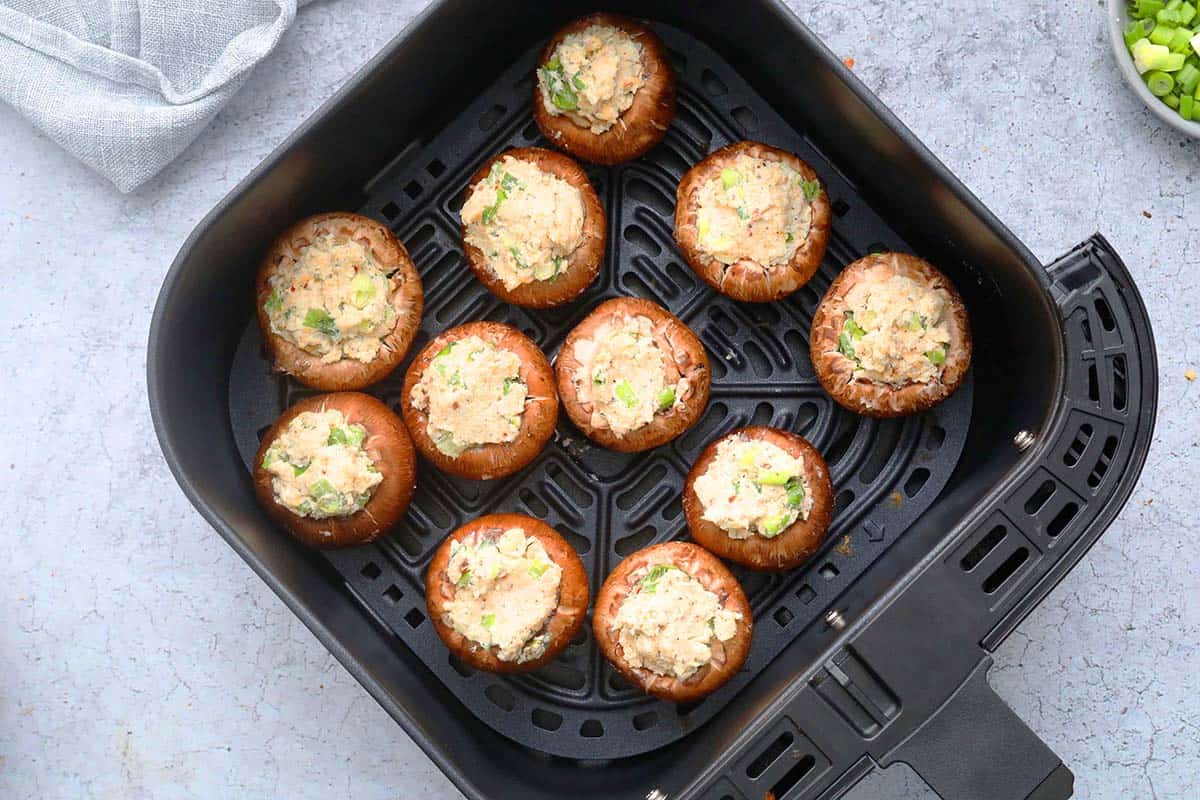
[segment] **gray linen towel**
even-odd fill
[[[256,64],[271,52],[296,15],[298,0],[0,0],[0,99],[10,104],[59,144],[127,193],[155,175],[189,145],[240,87]]]

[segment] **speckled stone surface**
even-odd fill
[[[338,0],[311,5],[212,127],[166,172],[136,194],[123,197],[8,110],[0,107],[0,407],[0,469],[10,521],[0,543],[0,797],[202,798],[257,797],[456,798],[460,795],[423,754],[192,509],[168,473],[151,430],[145,394],[144,352],[150,313],[164,271],[192,227],[233,185],[415,14],[422,2]],[[1000,650],[991,680],[999,692],[1077,773],[1077,797],[1093,800],[1200,797],[1200,531],[1186,502],[1200,482],[1200,382],[1186,381],[1185,370],[1200,369],[1200,249],[1200,145],[1160,127],[1121,83],[1107,45],[1102,4],[965,1],[948,6],[916,0],[864,4],[816,0],[792,6],[931,149],[1043,260],[1051,260],[1098,229],[1106,234],[1131,266],[1155,323],[1162,380],[1158,430],[1141,485],[1109,533]],[[849,797],[914,799],[935,796],[909,770],[894,768],[866,779]]]

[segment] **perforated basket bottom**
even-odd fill
[[[566,308],[534,313],[500,303],[475,280],[462,258],[457,214],[468,177],[489,157],[510,146],[545,145],[530,117],[533,49],[419,153],[376,183],[362,212],[388,222],[407,246],[425,282],[426,312],[413,354],[438,331],[479,318],[507,322],[525,331],[552,356],[567,332],[602,300],[619,295],[647,296],[665,306],[695,329],[710,353],[714,380],[711,404],[702,419],[678,441],[645,454],[623,455],[592,446],[564,417],[553,441],[533,466],[505,480],[476,482],[451,478],[422,462],[412,509],[395,532],[373,545],[323,554],[367,612],[416,654],[468,709],[494,729],[530,748],[567,758],[598,759],[632,756],[673,742],[712,717],[760,670],[819,616],[939,495],[961,455],[970,421],[971,380],[939,408],[920,416],[887,422],[861,418],[842,410],[821,389],[808,358],[807,334],[817,301],[842,266],[867,253],[885,249],[910,250],[803,135],[789,126],[714,52],[676,29],[656,26],[671,51],[680,80],[678,113],[664,143],[643,159],[612,168],[588,169],[608,213],[610,232],[604,272],[586,294]],[[687,536],[679,494],[688,469],[706,442],[746,424],[768,424],[802,433],[826,456],[835,486],[836,510],[827,545],[806,567],[779,576],[735,570],[754,608],[755,639],[745,668],[723,688],[699,703],[677,706],[646,698],[619,678],[593,646],[589,624],[560,658],[531,675],[505,678],[477,672],[451,658],[425,617],[422,572],[445,533],[486,512],[519,511],[547,520],[577,548],[589,573],[593,595],[619,560],[644,545]],[[813,282],[783,302],[760,305],[734,303],[714,293],[685,266],[672,241],[674,189],[685,170],[717,147],[749,137],[796,152],[817,170],[830,195],[836,216],[825,262]],[[273,374],[262,353],[256,322],[250,320],[235,357],[230,380],[230,420],[243,459],[248,467],[264,430],[288,406],[313,392]],[[398,410],[403,367],[371,391]]]

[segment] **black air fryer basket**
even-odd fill
[[[987,686],[990,653],[1081,557],[1120,510],[1140,473],[1153,427],[1157,393],[1155,353],[1145,310],[1122,262],[1099,235],[1045,268],[779,3],[620,3],[613,9],[648,19],[667,43],[679,78],[679,112],[663,144],[635,163],[588,170],[610,217],[606,267],[596,284],[569,307],[539,313],[504,305],[473,280],[460,252],[457,213],[467,180],[484,160],[510,146],[543,144],[530,113],[533,61],[541,41],[589,5],[449,0],[434,5],[236,189],[191,235],[165,280],[152,323],[148,364],[152,413],[167,461],[195,506],[469,797],[747,800],[837,797],[875,767],[906,761],[948,800],[1070,797],[1072,774]],[[313,392],[273,374],[263,355],[252,303],[256,263],[274,235],[302,215],[352,208],[386,222],[406,244],[423,277],[427,305],[415,353],[433,334],[472,319],[501,320],[523,329],[552,356],[567,331],[602,300],[617,295],[651,296],[690,324],[711,353],[715,384],[708,413],[678,441],[644,454],[618,454],[592,446],[565,419],[543,457],[513,477],[485,483],[454,479],[422,463],[415,502],[398,530],[374,545],[324,553],[307,550],[271,524],[254,500],[248,468],[262,432],[284,408]],[[755,639],[746,667],[722,689],[696,704],[674,705],[644,697],[606,666],[586,630],[560,658],[530,676],[478,674],[449,656],[425,616],[422,573],[444,533],[485,512],[518,510],[547,520],[581,552],[594,591],[622,557],[650,543],[687,536],[679,496],[688,468],[707,441],[745,424],[769,424],[801,432],[825,454],[835,483],[836,509],[828,544],[805,568],[782,575],[737,572],[755,610]],[[975,338],[974,374],[944,405],[917,417],[879,422],[844,412],[820,389],[808,359],[807,334],[818,299],[845,263],[877,250],[902,250],[926,256],[951,276],[966,298]],[[825,261],[815,280],[784,302],[736,304],[712,292],[685,266],[672,241],[673,190],[684,170],[719,146],[747,137],[796,152],[818,170],[836,215]],[[371,391],[398,408],[402,368]]]

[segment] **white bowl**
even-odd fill
[[[1127,83],[1140,98],[1150,111],[1163,121],[1175,129],[1192,137],[1200,138],[1200,122],[1186,120],[1150,92],[1134,65],[1133,60],[1124,39],[1124,33],[1130,22],[1126,0],[1107,0],[1108,9],[1110,42],[1118,65]]]

